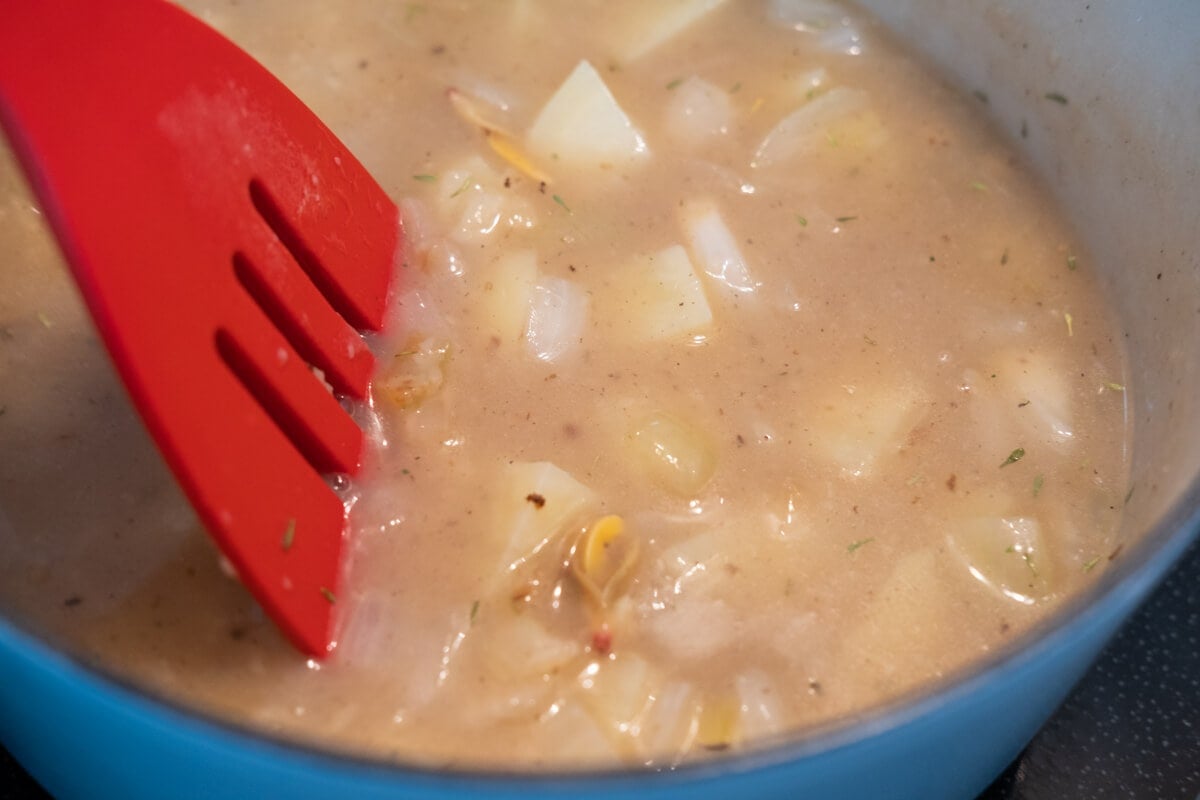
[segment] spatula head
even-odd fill
[[[206,527],[261,605],[303,652],[323,656],[333,645],[333,618],[346,526],[344,504],[329,486],[330,476],[358,471],[365,437],[332,393],[364,398],[374,360],[357,330],[381,327],[400,243],[398,210],[356,159],[295,96],[244,52],[186,13],[160,0],[18,0],[0,4],[0,117],[56,233],[106,345],[142,417]]]

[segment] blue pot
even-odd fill
[[[964,4],[941,0],[872,0],[866,4],[968,89],[987,89],[989,111],[1019,142],[1088,241],[1125,326],[1133,373],[1133,493],[1126,505],[1124,537],[1131,543],[1092,588],[982,664],[872,713],[796,738],[767,742],[737,756],[667,772],[572,773],[534,777],[488,773],[450,773],[400,767],[289,745],[171,706],[73,660],[10,622],[0,621],[0,739],[45,787],[60,798],[262,797],[323,798],[527,796],[724,798],[729,796],[938,798],[975,796],[1014,758],[1075,684],[1108,640],[1198,534],[1200,515],[1200,218],[1200,6],[1187,0],[1161,0],[1148,15],[1130,4],[1009,2]],[[1074,98],[1069,105],[1042,102],[1048,91]]]

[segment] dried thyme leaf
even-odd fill
[[[1044,98],[1053,102],[1066,106],[1069,102],[1068,98],[1064,95],[1055,91],[1044,93]]]
[[[1089,572],[1098,564],[1101,559],[1102,558],[1098,555],[1083,564],[1083,572]]]
[[[1032,493],[1034,498],[1038,497],[1044,485],[1044,476],[1040,474],[1033,479],[1033,489]]]
[[[450,196],[451,199],[455,198],[461,194],[469,188],[472,182],[472,176],[468,175],[463,182]]]
[[[573,214],[573,212],[564,201],[560,195],[554,194],[553,197],[554,202],[560,206],[569,214]]]
[[[1000,468],[1016,463],[1025,456],[1025,449],[1018,447],[1012,451],[1004,461],[1000,464]]]
[[[332,605],[336,603],[337,599],[334,593],[327,588],[322,586],[319,590],[323,598]]]
[[[684,79],[681,76],[672,80],[664,86],[668,90],[673,90],[681,85]]]
[[[436,182],[438,176],[431,174],[414,174],[412,177],[414,180],[425,183],[429,183]]]
[[[847,552],[852,553],[864,546],[874,541],[876,537],[870,537],[853,542],[847,546]]]
[[[296,531],[296,520],[293,518],[288,520],[281,541],[282,550],[285,552],[289,551],[294,543]]]
[[[1074,271],[1076,270],[1078,265],[1076,255],[1068,255],[1066,259],[1066,264],[1069,270]]]
[[[474,624],[476,620],[480,606],[480,602],[477,598],[473,603],[470,611],[469,620],[470,624]]]

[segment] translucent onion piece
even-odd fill
[[[556,278],[544,278],[533,288],[526,337],[531,352],[537,359],[548,362],[554,362],[580,343],[588,312],[588,297],[582,288],[569,280]]]
[[[551,462],[516,462],[505,467],[498,479],[493,514],[494,528],[504,544],[505,554],[503,561],[511,571],[553,540],[564,534],[597,501],[593,491]]]
[[[693,76],[686,79],[671,91],[664,110],[665,131],[676,141],[687,146],[697,146],[715,137],[728,133],[733,120],[733,111],[729,95],[726,91],[700,78]]]
[[[870,107],[868,95],[863,90],[835,87],[807,102],[782,120],[767,134],[754,155],[751,166],[757,168],[772,166],[802,155],[823,150],[868,150],[879,145],[884,139],[882,125]]]
[[[752,669],[736,677],[735,685],[740,711],[740,734],[749,740],[757,740],[775,733],[781,730],[784,722],[784,716],[778,687],[762,670]]]
[[[698,266],[717,283],[738,292],[752,292],[759,285],[752,277],[735,239],[716,207],[706,202],[687,209],[684,213],[684,225],[689,241],[691,252]]]
[[[542,109],[527,133],[527,150],[545,163],[553,162],[579,167],[591,167],[627,163],[649,154],[646,143],[592,65],[582,60]]]
[[[582,654],[583,650],[581,643],[553,635],[529,614],[514,613],[502,604],[498,617],[489,617],[485,644],[488,655],[486,661],[492,675],[500,680],[519,681],[537,680],[562,668]]]
[[[1005,597],[1025,605],[1031,605],[1052,592],[1055,565],[1045,546],[1040,523],[1036,519],[1025,517],[995,517],[968,518],[952,524],[948,539],[952,547],[961,557],[974,578]]]
[[[863,35],[840,5],[826,0],[771,0],[769,16],[776,22],[799,32],[815,36],[820,47],[828,51],[859,56],[863,50]]]

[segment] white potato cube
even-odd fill
[[[575,167],[595,168],[607,165],[626,164],[648,155],[649,151],[642,136],[619,105],[594,67],[586,61],[581,61],[542,109],[527,134],[527,148],[546,163],[555,163]]]
[[[858,478],[870,474],[879,462],[902,448],[909,434],[921,416],[920,394],[913,386],[886,385],[842,385],[811,408],[806,424],[816,451],[837,466],[845,477]]]
[[[712,313],[698,275],[682,246],[674,245],[654,254],[637,256],[631,261],[613,270],[611,279],[616,290],[615,307],[609,310],[608,318],[620,322],[613,334],[633,342],[674,340],[681,340],[688,336],[706,331],[712,323]]]
[[[504,253],[492,265],[473,276],[476,281],[475,289],[482,327],[500,338],[501,342],[514,342],[525,336],[529,321],[531,304],[538,277],[536,253],[530,249]]]

